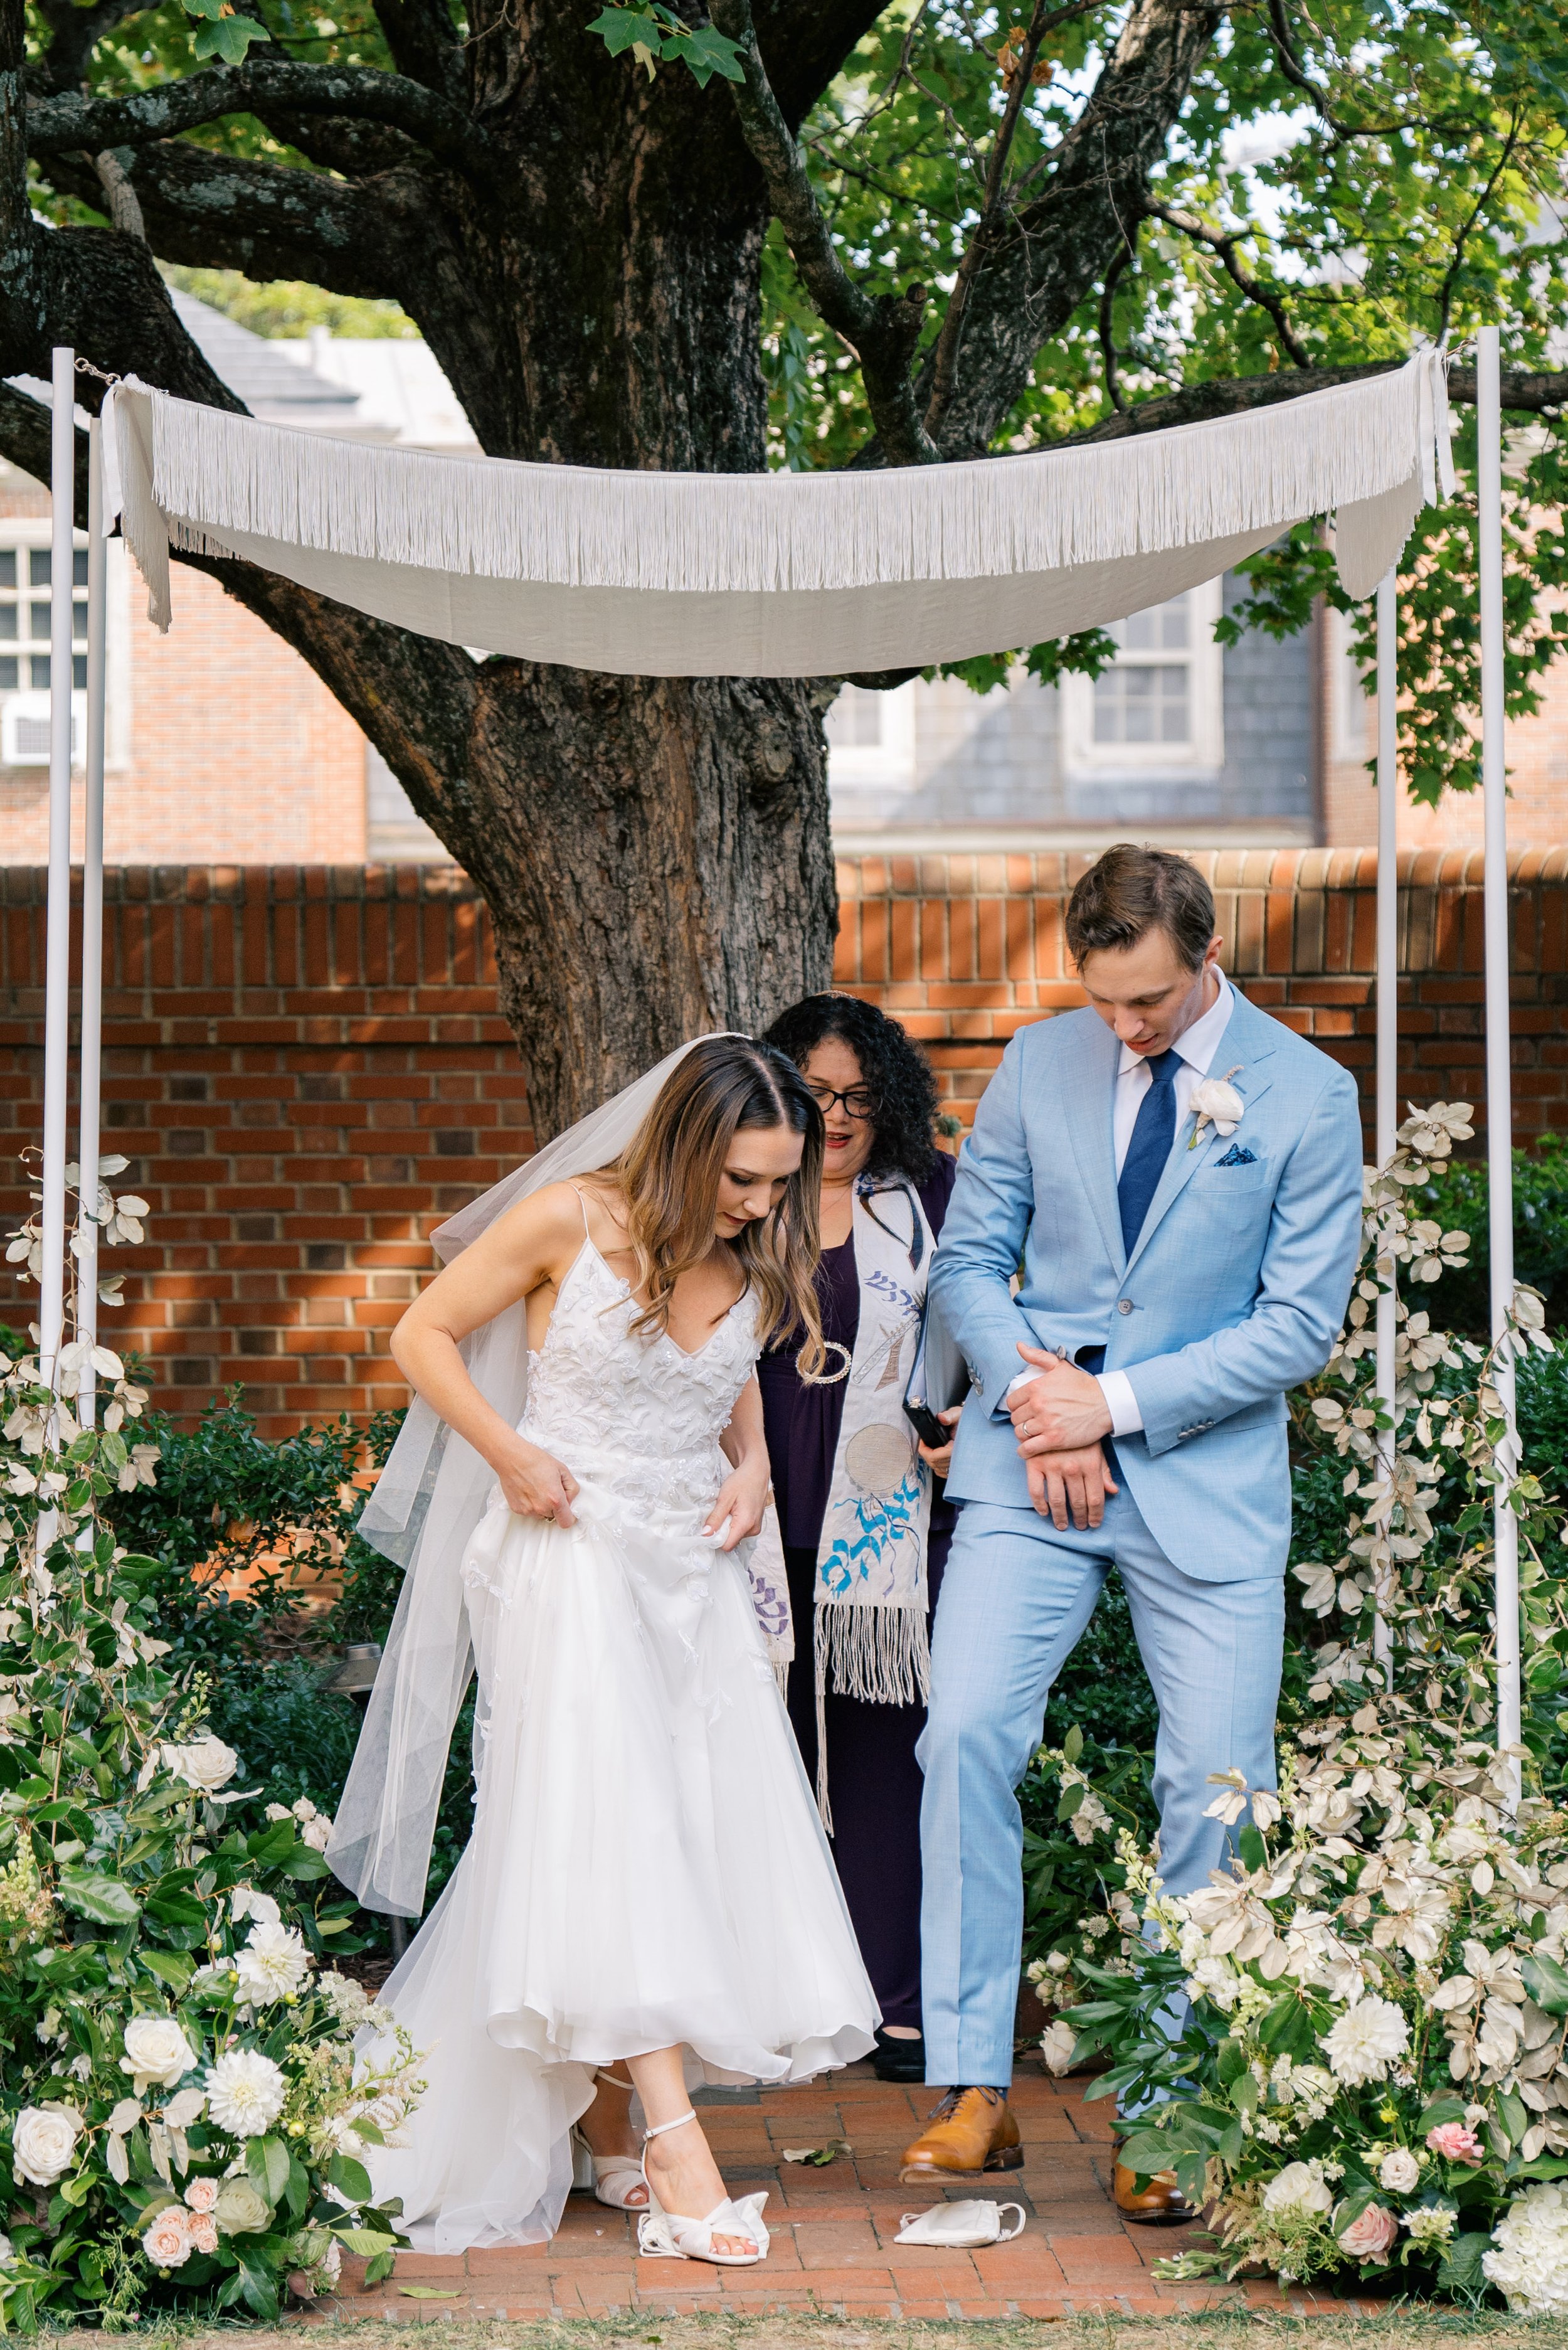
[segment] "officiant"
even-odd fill
[[[884,2080],[924,2080],[919,1970],[919,1770],[914,1750],[922,1728],[929,1623],[956,1516],[941,1488],[951,1449],[921,1444],[902,1409],[931,1258],[951,1191],[957,1163],[935,1146],[936,1087],[928,1060],[898,1024],[856,997],[821,993],[800,1001],[774,1022],[764,1039],[794,1060],[825,1116],[826,1152],[820,1209],[823,1253],[816,1282],[825,1333],[839,1376],[826,1385],[801,1379],[793,1338],[763,1357],[759,1367],[766,1434],[789,1584],[794,1645],[786,1696],[793,1727],[824,1814],[856,1933],[884,2016],[873,2063]]]

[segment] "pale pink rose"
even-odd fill
[[[142,2237],[142,2249],[151,2263],[159,2269],[170,2269],[183,2264],[193,2247],[188,2227],[188,2215],[180,2205],[172,2205],[158,2213]]]
[[[1462,2123],[1453,2122],[1432,2128],[1425,2141],[1428,2148],[1448,2159],[1480,2166],[1484,2160],[1484,2151],[1475,2133]]]
[[[218,2200],[220,2183],[216,2178],[198,2177],[189,2182],[184,2191],[185,2203],[193,2213],[205,2214],[213,2212]]]
[[[218,2248],[218,2238],[215,2220],[211,2215],[198,2212],[191,2218],[188,2227],[189,2241],[193,2250],[203,2254],[214,2254]]]
[[[1348,2258],[1362,2262],[1383,2262],[1397,2241],[1398,2230],[1395,2215],[1384,2206],[1374,2203],[1367,2206],[1355,2221],[1338,2235],[1337,2241]]]

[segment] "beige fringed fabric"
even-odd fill
[[[241,556],[353,608],[435,638],[498,652],[632,675],[808,675],[919,665],[1023,645],[1119,618],[1213,577],[1305,516],[1336,513],[1338,565],[1348,593],[1364,598],[1398,555],[1421,504],[1448,479],[1449,442],[1442,356],[1423,351],[1398,370],[1247,414],[1113,442],[926,467],[857,473],[709,474],[603,470],[451,457],[270,426],[127,383],[114,395],[111,432],[126,536],[148,585],[153,621],[169,625],[168,546]]]

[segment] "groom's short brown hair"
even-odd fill
[[[1171,852],[1123,843],[1109,847],[1079,880],[1069,901],[1065,925],[1067,945],[1075,963],[1080,966],[1090,952],[1131,947],[1155,927],[1165,930],[1184,966],[1196,972],[1216,931],[1215,903],[1207,882],[1187,859]]]

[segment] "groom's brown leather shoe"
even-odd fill
[[[1114,2164],[1114,2200],[1118,2212],[1131,2223],[1155,2225],[1176,2225],[1191,2223],[1200,2216],[1198,2211],[1180,2192],[1173,2170],[1154,2174],[1141,2192],[1135,2184],[1136,2173],[1118,2158]]]
[[[1019,2131],[1002,2089],[990,2086],[957,2086],[950,2089],[929,2118],[928,2126],[904,2152],[899,2176],[901,2183],[944,2179],[950,2176],[1016,2169],[1024,2162]]]

